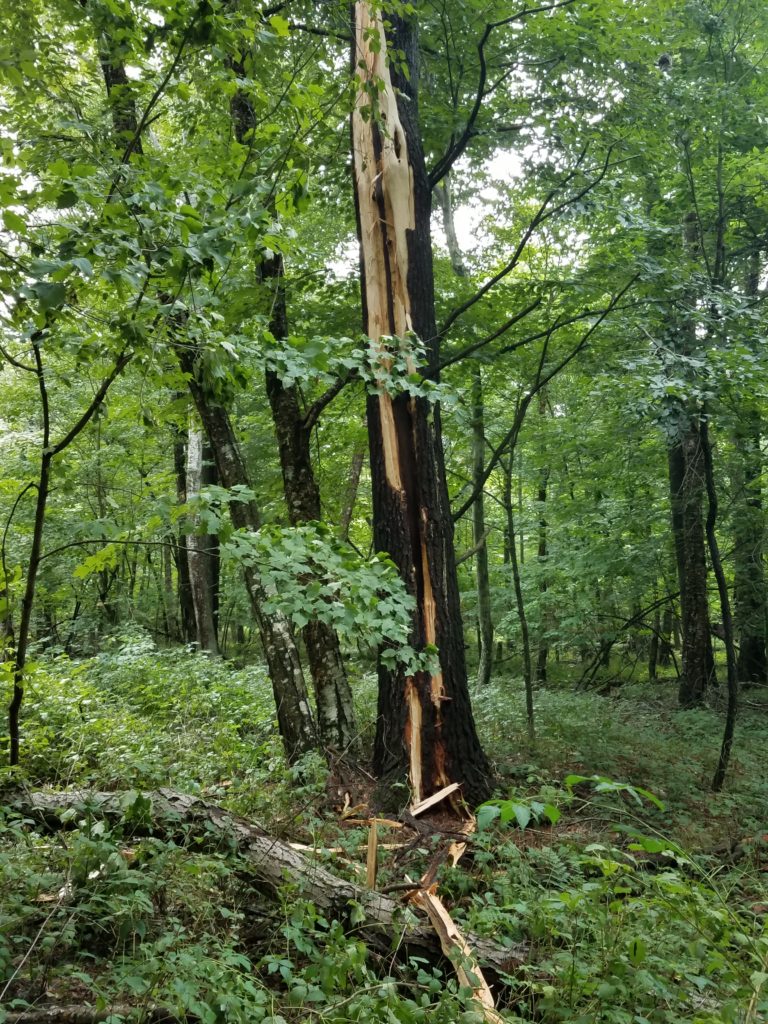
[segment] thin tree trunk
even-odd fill
[[[533,680],[530,639],[517,554],[512,502],[511,486],[513,459],[511,452],[508,459],[508,464],[504,466],[504,477],[505,483],[504,502],[507,524],[507,531],[516,603],[521,632],[523,663],[523,671],[526,701],[526,712],[528,736],[532,742],[535,738],[535,726],[533,692]]]
[[[493,630],[488,552],[483,485],[483,474],[485,467],[485,430],[482,373],[479,363],[472,366],[472,438],[473,490],[478,494],[472,506],[473,516],[473,541],[476,551],[475,564],[477,595],[478,666],[476,682],[483,687],[490,682],[493,663]],[[455,228],[450,180],[450,174],[446,174],[442,183],[436,191],[441,205],[443,224],[452,267],[455,275],[462,278],[468,276]]]
[[[667,667],[672,664],[674,612],[670,606],[664,609],[661,622],[661,634],[659,646],[658,663],[660,667]]]
[[[478,684],[483,686],[490,683],[493,657],[493,637],[494,631],[492,617],[488,549],[485,520],[484,495],[482,488],[482,478],[485,465],[485,444],[484,411],[481,369],[475,365],[472,372],[472,430],[473,486],[478,489],[478,495],[473,505],[473,541],[478,548],[475,560],[478,610],[479,659],[477,677]]]
[[[266,588],[254,567],[245,566],[244,578],[254,617],[258,625],[272,684],[277,711],[279,728],[289,762],[317,746],[317,738],[298,652],[288,620],[281,612],[265,612],[265,604],[274,594]],[[214,456],[218,477],[222,486],[228,489],[241,488],[252,494],[248,472],[238,446],[227,410],[213,400],[198,378],[194,348],[178,344],[177,352],[181,368],[187,375],[190,390]],[[260,514],[254,499],[250,497],[230,501],[229,506],[232,523],[236,529],[255,532],[260,528]]]
[[[266,371],[266,387],[277,439],[282,473],[284,494],[290,522],[295,525],[321,519],[320,491],[314,474],[310,448],[312,424],[308,423],[302,412],[296,386],[285,386],[276,372]],[[352,695],[337,633],[331,625],[314,618],[303,627],[302,633],[315,693],[320,737],[326,746],[340,752],[356,752],[358,743]],[[262,260],[259,269],[261,280],[272,287],[270,330],[275,338],[286,338],[289,332],[283,274],[284,270],[282,256],[277,254]],[[232,100],[230,110],[235,136],[242,145],[257,121],[248,93],[238,89]],[[241,61],[234,60],[230,63],[237,74],[245,76],[245,69]]]
[[[453,781],[464,784],[464,794],[471,802],[485,799],[490,791],[490,768],[477,737],[469,698],[451,516],[446,483],[439,406],[401,392],[392,397],[384,387],[367,398],[375,548],[390,553],[415,604],[410,642],[418,652],[435,645],[439,651],[439,669],[412,673],[379,660],[379,698],[373,766],[381,778],[399,778],[408,770],[414,800],[420,800]],[[390,366],[389,339],[393,337],[413,373],[417,369],[409,338],[414,334],[427,345],[429,368],[435,372],[438,365],[430,231],[431,196],[419,131],[417,100],[418,67],[415,19],[388,14],[392,48],[403,52],[410,72],[404,76],[397,61],[388,60],[389,41],[371,4],[358,0],[354,8],[352,65],[358,77],[358,94],[352,118],[355,195],[361,251],[364,330],[378,347],[381,366]]]
[[[718,792],[722,789],[729,762],[734,737],[738,706],[738,683],[733,623],[727,583],[720,555],[715,529],[718,512],[717,494],[713,466],[712,449],[709,436],[706,414],[702,419],[700,438],[708,502],[708,509],[706,521],[706,534],[713,570],[717,583],[720,602],[727,667],[727,689],[728,699],[726,720],[719,758],[712,784],[713,791]]]
[[[215,656],[219,655],[215,616],[214,594],[215,584],[215,569],[212,559],[214,549],[208,536],[199,534],[200,515],[195,513],[193,520],[195,532],[187,535],[188,570],[194,610],[196,629],[196,640],[200,650]],[[199,498],[203,484],[204,470],[204,446],[202,429],[191,422],[188,432],[186,471],[187,499],[192,502]]]
[[[654,613],[653,626],[649,642],[648,653],[648,674],[650,682],[656,682],[659,659],[661,620],[660,610],[656,609]]]
[[[296,386],[286,387],[276,373],[267,370],[266,384],[279,450],[285,498],[291,525],[320,520],[322,516],[320,495],[311,460],[311,428],[301,411]],[[337,633],[330,624],[313,618],[301,630],[314,687],[320,735],[324,744],[339,752],[356,752],[358,743],[352,695]],[[286,338],[288,334],[287,312],[283,282],[283,265],[280,255],[262,263],[262,279],[273,288],[270,330],[275,337]]]
[[[549,651],[549,644],[543,634],[547,627],[546,596],[548,589],[548,582],[546,572],[546,568],[548,557],[548,525],[545,513],[547,497],[549,471],[546,467],[541,474],[537,494],[537,499],[539,512],[537,557],[539,564],[540,581],[539,586],[541,606],[540,617],[540,633],[537,658],[536,673],[536,680],[540,683],[546,682],[547,676],[547,663]]]
[[[734,598],[736,629],[739,637],[738,678],[743,683],[766,683],[768,679],[768,659],[766,651],[766,615],[768,599],[764,567],[764,541],[765,521],[762,496],[762,481],[763,463],[761,446],[763,427],[759,406],[748,397],[744,397],[735,430],[735,444],[737,451],[736,486],[736,501],[734,517]],[[756,251],[750,260],[746,294],[753,299],[758,295],[761,268],[760,251]]]
[[[714,658],[712,648],[708,602],[705,536],[702,509],[705,483],[703,457],[697,425],[693,424],[687,428],[681,442],[669,449],[669,460],[673,526],[681,601],[682,664],[678,700],[682,708],[695,707],[703,702],[709,684],[714,678]]]
[[[360,479],[365,457],[365,451],[363,445],[354,448],[351,458],[346,491],[340,514],[339,527],[339,536],[346,542],[349,538],[349,533],[358,491]]]
[[[188,552],[186,535],[181,531],[176,540],[175,552],[178,586],[178,596],[182,639],[187,642],[192,642],[196,632],[194,609],[189,572]],[[185,432],[176,428],[173,451],[177,498],[178,505],[184,507],[187,501],[186,461],[186,447]]]

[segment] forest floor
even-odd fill
[[[278,902],[264,899],[237,851],[206,847],[192,832],[187,839],[136,836],[136,820],[147,811],[141,794],[164,787],[202,797],[259,824],[271,835],[300,844],[339,878],[364,882],[368,828],[354,825],[347,796],[332,786],[321,758],[287,770],[272,729],[271,688],[260,669],[239,669],[179,651],[156,651],[149,639],[136,635],[94,659],[38,661],[25,702],[22,774],[4,780],[0,800],[0,1022],[159,1020],[163,1015],[202,1022],[385,1021],[482,1021],[470,992],[459,988],[450,964],[385,956],[366,945],[353,920],[333,921],[289,885]],[[474,697],[479,729],[498,774],[497,796],[477,813],[480,827],[458,867],[442,867],[438,892],[462,931],[526,950],[524,963],[493,981],[504,1020],[580,1024],[755,1024],[768,1018],[768,784],[768,698],[746,692],[726,787],[720,795],[709,792],[723,727],[720,709],[675,710],[675,680],[617,686],[608,696],[574,691],[566,668],[560,680],[536,692],[536,742],[527,740],[521,682],[504,676]],[[26,792],[86,789],[123,793],[123,820],[107,822],[83,807],[70,813],[66,831],[50,832],[12,809],[21,786]],[[381,825],[378,888],[419,876],[433,854],[429,835],[398,849],[396,831]],[[375,696],[372,676],[363,672],[355,682],[364,743],[371,739]]]

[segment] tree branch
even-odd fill
[[[523,8],[503,19],[486,25],[477,47],[479,66],[479,77],[474,102],[463,131],[457,139],[452,139],[446,151],[429,174],[430,188],[434,188],[451,168],[464,151],[473,135],[476,122],[484,99],[487,94],[486,87],[488,70],[485,47],[492,33],[496,29],[534,14],[552,11],[562,7],[569,6],[577,0],[560,0],[560,2],[531,8]]]
[[[580,189],[551,208],[550,204],[557,194],[574,179],[585,159],[588,147],[588,143],[582,150],[574,166],[557,185],[547,194],[525,230],[508,262],[473,295],[451,313],[439,329],[438,337],[443,338],[458,318],[484,297],[490,289],[511,273],[518,263],[529,240],[539,225],[555,216],[568,206],[580,200],[600,183],[608,172],[613,146],[609,147],[604,162],[597,176]]]
[[[110,373],[105,377],[88,406],[79,419],[57,444],[53,445],[49,450],[51,456],[55,456],[67,447],[81,432],[89,422],[102,403],[111,385],[133,357],[133,352],[123,351],[118,357]]]

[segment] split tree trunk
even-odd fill
[[[418,651],[435,644],[439,650],[439,670],[408,675],[404,669],[379,663],[379,693],[374,767],[379,776],[393,779],[409,773],[413,799],[418,801],[453,781],[462,783],[468,800],[484,800],[490,792],[490,770],[477,736],[469,698],[453,541],[453,527],[446,484],[439,406],[401,392],[393,397],[383,386],[367,400],[375,548],[390,553],[415,603],[410,641]],[[377,347],[381,365],[391,366],[393,345],[402,353],[414,372],[413,335],[427,343],[429,368],[434,372],[438,364],[430,231],[431,197],[419,132],[417,102],[418,67],[415,23],[396,14],[389,14],[392,49],[403,51],[409,70],[408,78],[388,56],[390,42],[371,4],[359,0],[355,5],[352,62],[359,83],[352,123],[355,193],[361,251],[364,328]]]

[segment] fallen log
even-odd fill
[[[274,896],[287,884],[295,885],[327,918],[354,925],[355,933],[371,948],[380,954],[417,955],[438,962],[443,952],[440,938],[427,921],[408,921],[401,902],[377,890],[339,878],[285,842],[269,835],[259,826],[201,798],[168,789],[162,789],[139,795],[132,806],[124,794],[80,790],[53,792],[18,793],[5,796],[2,803],[24,817],[53,832],[77,825],[78,811],[85,817],[120,824],[134,836],[151,835],[183,846],[192,851],[207,852],[229,849],[245,861],[263,891]],[[467,932],[466,937],[482,970],[494,977],[513,971],[526,960],[526,947],[519,944],[506,946]]]
[[[26,1009],[6,1013],[3,1024],[99,1024],[114,1016],[126,1017],[137,1010],[141,1010],[143,1024],[177,1024],[181,1019],[189,1023],[193,1018],[187,1016],[182,1018],[168,1009],[153,1006],[143,1007],[130,1004],[115,1003],[99,1008],[82,1005],[59,1005],[31,1006]]]

